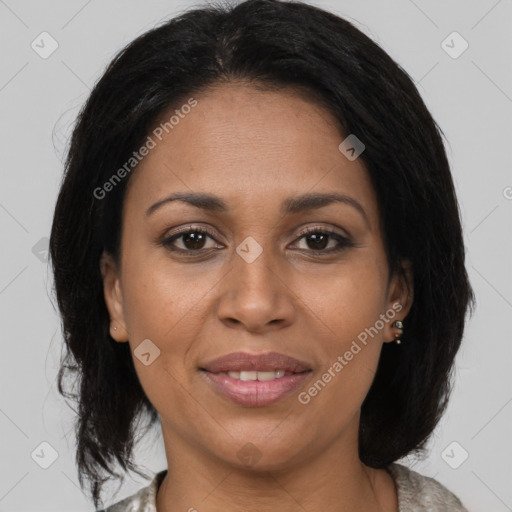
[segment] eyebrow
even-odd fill
[[[356,209],[364,219],[368,226],[371,226],[365,210],[357,200],[349,196],[336,193],[307,193],[294,197],[290,197],[283,201],[281,209],[282,214],[294,214],[315,209],[319,209],[335,202],[337,202],[349,205]],[[180,201],[198,208],[208,211],[218,213],[226,213],[229,209],[227,203],[217,196],[205,193],[187,192],[176,192],[163,199],[158,201],[152,205],[146,210],[145,215],[148,216],[165,204],[175,201]]]

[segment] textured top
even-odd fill
[[[424,476],[398,463],[392,463],[386,468],[393,478],[397,487],[398,499],[398,512],[469,512],[462,504],[458,498],[439,482],[432,478]],[[141,489],[136,493],[112,505],[106,509],[96,512],[157,512],[156,505],[156,497],[158,489],[168,470],[157,473],[149,485]]]

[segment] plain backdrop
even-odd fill
[[[67,140],[76,115],[105,66],[122,47],[138,35],[198,2],[163,0],[126,1],[102,0],[0,0],[0,169],[1,177],[0,200],[1,251],[0,280],[1,347],[0,368],[0,511],[86,512],[94,509],[77,484],[72,423],[74,415],[57,392],[55,380],[62,346],[59,318],[50,300],[52,282],[47,259],[47,246],[54,205],[62,172]],[[477,311],[467,326],[465,337],[456,361],[455,382],[449,408],[432,437],[428,459],[418,461],[412,458],[402,461],[423,474],[434,477],[459,496],[470,511],[502,512],[512,510],[512,397],[510,320],[512,316],[512,179],[511,166],[512,61],[511,0],[359,0],[316,0],[314,4],[344,16],[380,44],[411,75],[431,112],[443,130],[462,212],[469,275],[477,296]],[[159,435],[145,439],[137,449],[137,462],[152,473],[167,467]],[[131,474],[112,500],[117,501],[149,483]],[[118,486],[107,487],[113,493]]]

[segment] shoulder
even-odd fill
[[[398,463],[392,463],[386,468],[394,479],[397,487],[399,512],[441,512],[445,511],[456,512],[469,512],[455,495],[435,479],[420,474]]]
[[[96,511],[99,512],[157,512],[156,507],[156,497],[159,486],[168,470],[164,470],[156,474],[153,479],[149,484],[130,496],[109,506],[105,509]]]

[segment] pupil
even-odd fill
[[[317,246],[313,248],[320,249],[325,249],[328,236],[327,236],[323,234],[311,234],[313,235],[309,235],[310,240],[312,237],[314,240],[313,244],[318,244],[319,240],[317,239],[322,239],[320,242],[320,246],[317,245]],[[308,241],[308,245],[311,247]]]
[[[185,246],[189,249],[201,249],[204,242],[204,236],[202,233],[194,232],[183,235],[184,241]],[[311,248],[323,250],[327,244],[328,235],[322,234],[312,234],[307,237],[308,241],[308,246]]]
[[[189,249],[198,249],[202,248],[202,243],[204,243],[204,235],[201,233],[189,233],[185,235],[184,234],[185,239],[184,242],[185,246]],[[192,245],[192,246],[189,245],[188,241],[191,241]]]

